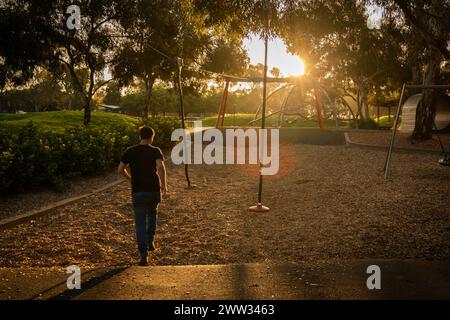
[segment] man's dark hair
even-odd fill
[[[155,133],[153,129],[151,127],[145,126],[141,126],[143,127],[140,127],[139,131],[141,139],[149,140],[153,137]]]

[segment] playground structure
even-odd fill
[[[400,116],[404,107],[407,107],[406,120],[405,128],[411,127],[411,125],[408,126],[408,122],[410,123],[413,118],[415,124],[415,111],[421,99],[421,95],[412,96],[404,105],[403,102],[408,90],[424,90],[428,89],[433,90],[450,91],[450,85],[412,85],[404,84],[401,93],[399,104],[396,111],[392,136],[387,156],[386,157],[384,168],[384,175],[385,179],[388,179],[392,158],[393,151],[395,146],[395,143]],[[438,130],[437,123],[438,119],[444,123],[449,120],[446,112],[442,112],[441,106],[436,115],[434,126],[436,130]],[[439,161],[440,164],[446,166],[450,163],[445,149],[439,136],[438,137],[444,158]],[[440,95],[449,98],[445,94]],[[412,112],[414,117],[411,117]],[[413,125],[412,129],[414,129]]]
[[[396,101],[393,99],[387,99],[389,100],[385,100],[385,102],[380,104],[380,103],[376,105],[376,113],[377,123],[378,129],[383,130],[391,130],[393,123],[392,121],[394,117],[393,118],[392,109],[394,108],[393,105]],[[379,124],[381,123],[382,109],[383,109],[388,112],[384,112],[385,116],[387,113],[387,122],[383,125]]]
[[[403,106],[402,117],[402,122],[399,131],[403,133],[412,133],[414,130],[416,117],[416,113],[417,107],[420,102],[422,98],[422,94],[415,94],[407,99]],[[450,97],[444,94],[439,94],[436,106],[436,113],[435,120],[436,130],[442,130],[450,125]]]
[[[339,121],[337,108],[335,102],[333,101],[325,88],[319,84],[305,77],[293,77],[289,78],[267,78],[267,83],[276,83],[281,84],[280,86],[267,95],[267,102],[277,94],[283,91],[287,91],[282,103],[275,112],[265,115],[265,119],[276,116],[278,116],[278,128],[282,128],[285,121],[285,116],[297,116],[304,119],[310,120],[311,116],[302,111],[302,106],[304,110],[305,104],[296,102],[292,106],[291,99],[298,90],[303,96],[306,91],[312,92],[314,101],[314,111],[317,116],[318,125],[322,130],[325,126],[324,121],[333,117],[335,123],[335,127],[339,129]],[[224,126],[224,121],[227,110],[227,104],[230,85],[231,82],[240,83],[257,83],[264,82],[264,78],[256,77],[246,77],[224,76],[225,85],[220,104],[216,124],[216,128],[220,128]],[[262,113],[263,105],[261,104],[257,110],[254,119],[247,124],[252,125],[263,119]]]

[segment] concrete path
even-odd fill
[[[66,269],[57,267],[58,268],[0,268],[0,300],[36,300],[58,298],[68,298],[80,292],[72,291],[68,292],[67,287],[67,279],[70,275],[66,273]],[[84,284],[84,289],[88,289],[93,286],[124,270],[126,268],[108,268],[86,269],[82,271],[82,275],[81,279]]]
[[[404,260],[355,260],[336,263],[298,264],[252,264],[230,265],[137,267],[97,270],[97,276],[83,277],[82,290],[66,290],[61,288],[59,293],[52,292],[39,296],[40,299],[146,299],[155,300],[178,299],[182,300],[249,299],[262,300],[281,299],[285,300],[298,299],[450,299],[450,262],[428,262]],[[369,276],[366,272],[368,265],[378,265],[381,269],[381,290],[368,290],[366,283]]]

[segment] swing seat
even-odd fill
[[[441,159],[440,158],[439,163],[440,165],[450,167],[450,159],[447,157],[445,157]]]

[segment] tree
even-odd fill
[[[141,0],[135,2],[133,9],[134,13],[133,18],[121,21],[123,28],[123,34],[118,36],[122,39],[121,46],[116,55],[116,63],[113,64],[113,74],[121,86],[127,85],[133,81],[135,77],[141,80],[145,88],[144,117],[148,117],[149,111],[151,108],[152,89],[157,79],[169,80],[174,71],[175,60],[168,59],[165,55],[170,55],[174,57],[178,54],[177,45],[178,31],[180,27],[178,16],[174,13],[175,7],[175,1],[158,0],[154,1]]]
[[[18,0],[8,2],[0,11],[2,22],[2,30],[6,30],[0,38],[0,55],[10,68],[6,73],[15,84],[27,82],[33,75],[36,66],[42,66],[56,74],[64,72],[70,75],[74,89],[82,95],[84,102],[84,124],[88,125],[90,121],[92,98],[99,89],[108,82],[103,80],[103,72],[109,61],[111,49],[114,48],[111,32],[117,27],[117,20],[125,15],[128,11],[127,3],[119,0],[101,0],[95,1],[81,0],[76,3],[81,9],[80,29],[70,29],[66,25],[67,16],[64,11],[71,5],[73,1],[63,0],[54,1],[50,0],[37,1],[33,0]],[[84,82],[83,76],[87,76]]]
[[[41,21],[36,17],[41,17],[43,13],[39,11],[40,7],[33,6],[25,1],[9,1],[0,5],[0,37],[0,89],[4,89],[7,85],[14,86],[18,86],[25,85],[33,76],[36,66],[43,64],[48,58],[48,53],[52,51],[52,47],[47,37],[42,37],[40,30],[42,25]]]
[[[92,99],[97,91],[111,80],[104,80],[104,70],[109,63],[111,58],[111,52],[114,45],[114,41],[112,34],[118,27],[117,21],[129,12],[125,2],[118,0],[104,0],[94,1],[84,0],[79,4],[83,17],[80,30],[72,30],[64,29],[56,33],[54,40],[56,43],[57,49],[55,53],[65,72],[69,73],[72,79],[74,86],[78,92],[82,94],[84,99],[84,124],[88,125],[90,121]],[[87,83],[85,87],[76,70],[83,68],[87,71]],[[65,5],[69,6],[69,1],[63,1]]]
[[[276,67],[274,67],[270,70],[270,74],[274,77],[276,78],[280,77],[281,73],[280,69]]]
[[[450,38],[448,17],[450,13],[450,2],[444,1],[431,0],[427,7],[426,3],[419,4],[415,1],[416,6],[400,1],[395,1],[405,15],[407,19],[420,33],[428,45],[427,52],[427,62],[423,84],[428,85],[439,84],[441,65],[444,56],[450,61],[450,53],[447,48],[447,44]],[[411,138],[418,140],[426,140],[432,138],[432,133],[436,111],[436,104],[437,94],[435,90],[424,90],[422,98],[416,112],[416,125]]]
[[[143,110],[144,106],[144,101],[145,97],[143,92],[135,92],[126,95],[122,98],[121,109],[124,113],[135,116],[142,115]]]
[[[211,75],[199,72],[200,66],[219,73],[245,69],[246,64],[242,62],[248,59],[242,48],[242,42],[239,36],[231,36],[224,32],[220,33],[211,26],[207,28],[203,22],[205,18],[199,15],[192,6],[191,1],[159,0],[154,1],[140,0],[136,4],[136,9],[132,20],[122,21],[124,33],[121,37],[123,41],[113,68],[114,77],[123,85],[131,83],[135,77],[141,80],[145,87],[144,117],[153,112],[151,107],[153,87],[157,80],[168,82],[173,81],[178,71],[176,57],[182,58],[186,67],[183,73],[184,86],[187,92],[194,92],[207,87],[207,82],[201,80]]]
[[[14,89],[8,87],[0,96],[0,112],[15,112],[20,110],[30,112],[35,112],[61,110],[67,108],[67,104],[72,98],[70,94],[64,88],[63,82],[58,78],[53,75],[42,68],[38,68],[35,73],[33,78],[29,81],[26,86],[22,86]]]
[[[35,81],[36,81],[30,89],[28,89],[31,103],[33,106],[35,112],[46,111],[59,110],[63,109],[66,99],[66,95],[62,93],[62,88],[55,78],[54,78],[47,72],[43,70],[38,73],[35,77]]]
[[[368,97],[370,92],[394,79],[396,75],[403,74],[404,65],[398,58],[401,51],[400,44],[389,40],[385,30],[372,30],[368,28],[367,23],[368,18],[366,6],[360,1],[341,1],[308,0],[289,7],[289,11],[284,16],[284,27],[280,28],[280,33],[285,40],[290,51],[301,56],[308,65],[308,76],[327,82],[341,89],[343,95],[351,96],[357,103],[359,116],[365,119],[369,119]]]
[[[395,4],[400,8],[408,21],[412,25],[419,31],[423,39],[435,50],[440,52],[440,54],[444,56],[446,60],[450,60],[450,51],[448,47],[448,41],[450,37],[448,30],[450,29],[450,23],[448,18],[448,14],[450,11],[450,3],[447,1],[438,0],[426,1],[414,1],[394,0]]]
[[[121,101],[121,96],[120,89],[116,82],[110,82],[106,87],[105,92],[105,96],[103,100],[103,103],[109,105],[120,105]]]
[[[403,1],[405,0],[380,0],[375,2],[383,6],[387,12],[400,12],[403,14],[404,24],[420,37],[410,38],[409,42],[418,40],[424,45],[425,67],[420,69],[416,73],[420,73],[423,68],[423,85],[433,85],[438,84],[441,77],[441,65],[444,60],[450,60],[450,53],[448,48],[448,44],[450,39],[450,22],[448,18],[450,14],[450,1],[427,0]],[[416,125],[412,137],[415,140],[424,140],[431,139],[436,109],[436,102],[437,92],[434,90],[424,90],[421,102],[418,106],[416,113]]]

